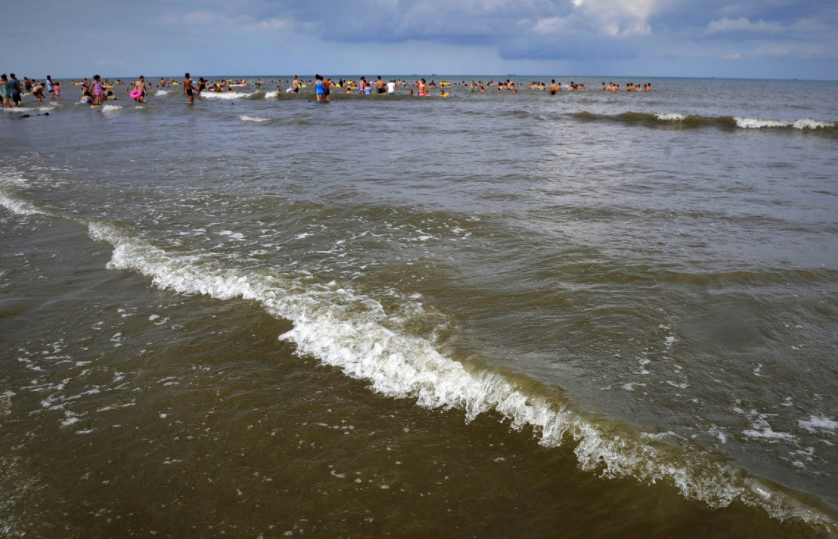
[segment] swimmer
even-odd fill
[[[550,95],[556,95],[557,91],[557,87],[555,79],[554,78],[551,82],[550,87]]]
[[[0,77],[0,91],[2,94],[2,106],[8,108],[12,108],[11,101],[11,92],[8,79],[6,74],[2,74]]]
[[[440,93],[440,97],[447,98],[445,97],[449,97],[449,94],[444,91],[446,90],[442,89],[441,89]]]
[[[323,79],[319,74],[315,76],[316,84],[315,88],[316,100],[317,102],[321,102],[325,100],[324,86]]]
[[[144,78],[144,76],[140,76],[139,80],[134,82],[133,85],[134,89],[141,91],[140,96],[135,99],[139,103],[143,103],[147,88],[147,84]]]
[[[652,91],[652,87],[651,83],[647,83],[649,84],[646,87],[646,92],[650,92]]]
[[[53,86],[56,100],[60,100],[61,99],[60,95],[60,91],[61,81],[54,81]]]
[[[108,90],[106,98],[108,101],[117,100],[117,98],[113,93],[113,91]]]
[[[188,95],[188,103],[193,105],[194,101],[194,87],[192,82],[190,78],[190,74],[185,72],[185,78],[183,82],[183,90],[182,95]]]
[[[385,92],[385,85],[381,78],[381,76],[378,76],[376,82],[376,89],[378,94],[384,94]]]
[[[396,81],[392,80],[391,81],[387,83],[387,94],[390,95],[395,95],[396,93]]]
[[[39,83],[35,83],[35,85],[32,90],[33,96],[37,98],[38,102],[42,102],[44,97],[43,95],[44,87],[43,85]]]
[[[294,75],[292,83],[292,92],[294,93],[298,93],[299,91],[299,83],[297,75]]]
[[[54,83],[52,80],[50,75],[47,75],[45,84],[51,101],[56,99],[55,98],[55,94]]]
[[[104,100],[104,92],[102,86],[101,80],[99,75],[94,75],[93,80],[93,94],[96,105],[101,105]]]

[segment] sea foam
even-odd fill
[[[242,121],[249,122],[263,123],[273,120],[272,118],[268,118],[255,116],[243,115],[239,117]]]
[[[655,115],[657,119],[663,121],[681,121],[687,118],[685,115],[676,113],[659,113]]]
[[[252,96],[257,92],[252,93],[236,92],[213,92],[205,91],[201,93],[201,97],[207,99],[221,99],[225,100],[236,99],[248,99]]]
[[[807,119],[800,119],[792,121],[753,118],[745,117],[734,117],[737,127],[748,129],[773,128],[787,128],[789,127],[801,130],[813,129],[835,128],[835,122]]]

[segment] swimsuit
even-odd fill
[[[11,97],[8,83],[5,83],[2,88],[2,96],[4,99],[8,99]]]
[[[319,95],[324,95],[324,92],[323,85],[321,82],[317,82],[316,87],[316,94]]]
[[[103,94],[102,88],[100,84],[98,83],[97,82],[94,86],[94,94],[97,96],[102,96]]]

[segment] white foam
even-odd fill
[[[265,94],[265,98],[267,99],[270,98],[274,98],[278,96],[279,95],[279,91],[270,91]]]
[[[830,128],[834,128],[836,124],[834,122],[814,120],[810,119],[798,119],[792,123],[792,127],[803,130],[804,129],[813,129]]]
[[[101,112],[106,113],[112,112],[116,112],[122,109],[122,106],[107,104],[102,107]]]
[[[658,120],[667,121],[681,121],[687,118],[685,115],[676,113],[659,113],[655,115]]]
[[[272,120],[272,118],[268,118],[255,116],[245,115],[243,115],[239,117],[242,121],[249,122],[254,122],[259,123],[268,122]]]
[[[766,414],[759,414],[751,429],[743,431],[743,434],[751,438],[771,440],[782,440],[793,441],[797,439],[794,435],[787,433],[773,431],[771,427],[765,419]]]
[[[744,117],[735,117],[734,119],[738,127],[748,129],[773,128],[784,128],[791,127],[802,130],[810,129],[831,128],[835,127],[835,122],[806,119],[800,119],[792,121],[775,120]]]
[[[770,428],[766,427],[761,430],[752,429],[743,431],[743,434],[751,438],[775,439],[784,440],[796,440],[795,436],[788,433],[779,432],[775,432]]]
[[[206,91],[201,93],[201,97],[207,99],[223,99],[227,100],[236,99],[247,99],[251,97],[255,93],[233,92],[212,92]]]
[[[0,204],[8,210],[19,215],[35,215],[44,214],[44,212],[38,209],[30,203],[16,199],[7,195],[0,191]]]
[[[164,96],[170,93],[169,91],[165,90],[157,90],[154,95],[159,97]]]
[[[812,415],[808,421],[798,420],[799,427],[805,429],[811,433],[816,433],[818,429],[834,431],[838,428],[838,422],[829,419],[822,415],[819,417]]]

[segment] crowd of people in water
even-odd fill
[[[356,80],[333,79],[316,74],[315,79],[301,80],[295,74],[292,79],[273,81],[277,83],[276,92],[297,94],[312,87],[317,102],[329,102],[332,92],[365,95],[379,94],[388,95],[404,94],[425,97],[432,96],[449,97],[452,85],[467,88],[469,93],[508,92],[516,94],[525,84],[507,79],[503,81],[463,81],[458,82],[418,79],[412,82],[400,79],[384,81],[380,75],[374,81],[362,76]],[[69,84],[79,87],[79,103],[91,106],[101,106],[107,101],[117,100],[114,90],[123,86],[130,99],[143,104],[152,86],[143,75],[127,84],[117,78],[113,81],[94,75],[92,79],[71,80]],[[49,74],[44,81],[38,81],[25,76],[21,82],[13,73],[8,76],[4,73],[0,77],[0,86],[3,107],[20,107],[24,95],[30,94],[40,102],[45,100],[56,101],[61,99],[62,81],[53,79]],[[261,90],[265,84],[261,78],[254,81],[227,79],[209,81],[201,77],[194,81],[187,72],[181,82],[170,78],[162,78],[154,84],[157,89],[179,87],[190,104],[204,92],[220,93],[233,92],[233,88],[254,87]],[[554,79],[549,84],[536,80],[529,84],[529,90],[549,92],[551,96],[564,90],[571,91],[586,90],[585,85],[572,81],[566,86]],[[626,83],[625,92],[652,92],[652,83],[640,85]],[[620,84],[602,82],[601,91],[617,92],[621,90]]]

